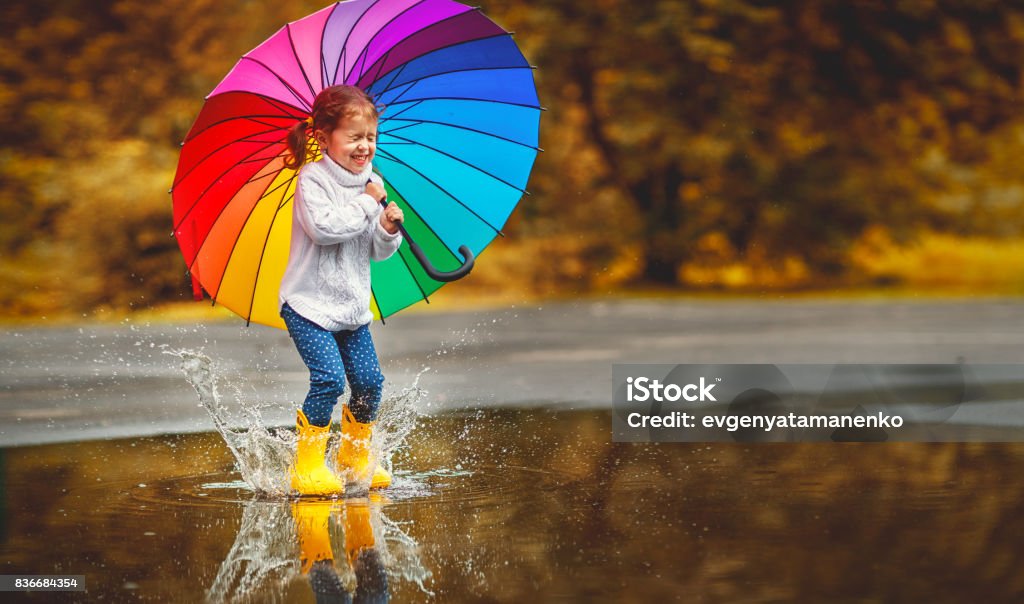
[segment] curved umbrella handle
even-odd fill
[[[403,227],[399,227],[403,232],[403,236],[409,244],[410,250],[421,264],[425,272],[434,280],[444,282],[451,282],[459,279],[469,274],[474,265],[475,259],[474,255],[470,249],[465,245],[460,246],[458,251],[464,258],[463,263],[460,267],[452,271],[445,272],[437,270],[429,261],[424,253],[421,249],[413,240],[409,239]]]
[[[399,223],[398,228],[413,254],[429,277],[439,282],[451,282],[459,279],[469,274],[474,266],[475,257],[472,251],[465,245],[460,246],[458,251],[463,257],[463,262],[460,267],[452,271],[440,271],[435,268],[422,250],[409,235],[403,224]],[[388,201],[380,200],[381,205],[386,207]]]

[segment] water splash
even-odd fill
[[[171,350],[166,352],[181,359],[181,368],[189,382],[197,392],[201,404],[210,415],[216,429],[221,435],[236,461],[237,467],[244,481],[257,493],[274,496],[283,496],[289,493],[288,467],[293,459],[295,446],[295,434],[285,430],[269,430],[264,424],[261,413],[258,407],[239,398],[241,414],[232,411],[223,403],[217,387],[217,378],[211,358],[197,352],[186,350]]]
[[[273,497],[283,497],[291,494],[289,468],[294,458],[296,436],[293,431],[285,429],[268,429],[264,422],[259,406],[242,395],[241,388],[230,384],[236,403],[230,406],[225,404],[218,390],[218,377],[213,361],[202,353],[190,350],[168,350],[164,352],[179,358],[182,371],[199,396],[200,403],[210,415],[215,427],[232,453],[243,480],[259,495]],[[427,393],[418,386],[420,376],[429,369],[424,369],[419,373],[411,386],[393,394],[388,394],[382,399],[371,445],[371,451],[381,464],[391,470],[391,455],[401,447],[420,419],[419,404]],[[336,471],[334,464],[340,443],[340,433],[334,432],[328,447],[327,464]],[[365,493],[368,485],[350,484],[345,495]]]

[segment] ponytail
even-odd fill
[[[308,142],[307,129],[310,125],[309,121],[303,120],[293,125],[287,136],[287,145],[290,155],[284,159],[284,166],[295,171],[302,166],[306,161]]]

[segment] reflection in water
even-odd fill
[[[387,575],[390,602],[648,602],[688,600],[707,602],[1023,602],[1024,590],[1024,445],[1011,443],[865,444],[611,444],[609,411],[551,411],[515,409],[426,417],[396,457],[396,479],[375,513],[373,501],[355,499],[368,507],[375,546]],[[221,594],[236,601],[309,603],[315,601],[309,574],[304,574],[291,501],[261,501],[235,470],[235,460],[217,433],[87,442],[6,449],[0,508],[0,574],[84,574],[90,591],[81,600],[195,602]],[[333,569],[348,595],[354,596],[358,581],[346,548],[348,501],[343,499],[327,516]]]
[[[387,498],[372,492],[368,498],[354,498],[341,501],[301,499],[290,502],[250,501],[244,504],[240,529],[207,594],[209,602],[235,602],[279,592],[286,586],[305,576],[317,602],[389,602],[389,579],[410,581],[416,584],[425,596],[433,595],[423,584],[432,575],[420,561],[417,543],[396,523],[387,518],[383,511]]]

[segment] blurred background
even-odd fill
[[[455,305],[483,296],[529,297],[711,292],[874,292],[979,296],[1024,294],[1024,177],[1019,162],[1024,153],[1024,6],[1017,2],[938,0],[885,2],[704,0],[631,2],[624,0],[480,0],[485,13],[515,35],[535,71],[543,106],[542,148],[526,198],[472,276],[445,291]],[[323,6],[323,0],[280,3],[239,0],[12,0],[0,8],[0,256],[0,317],[31,318],[151,310],[169,312],[191,299],[191,287],[171,230],[170,186],[181,141],[211,90],[243,54],[282,26]]]

